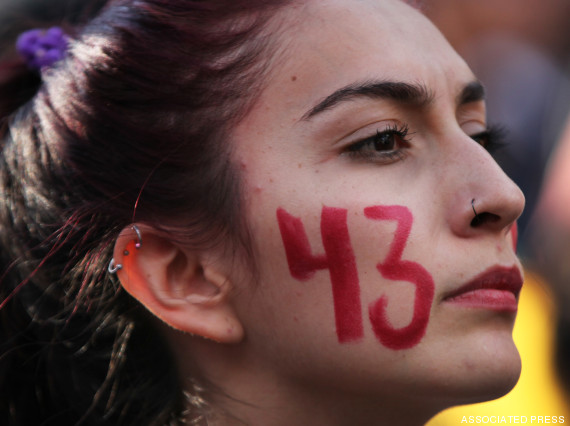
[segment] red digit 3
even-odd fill
[[[388,254],[384,261],[376,266],[383,277],[391,280],[411,282],[416,285],[413,318],[407,326],[396,329],[391,325],[386,315],[387,298],[383,296],[369,306],[369,316],[375,334],[382,344],[391,349],[406,349],[417,345],[425,334],[429,320],[430,312],[434,294],[434,284],[433,279],[427,270],[418,263],[401,259],[406,244],[409,237],[413,221],[413,217],[409,209],[403,206],[374,206],[364,209],[365,216],[371,219],[380,220],[394,220],[398,222],[397,229]]]

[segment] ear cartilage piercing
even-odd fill
[[[110,274],[114,274],[118,271],[123,268],[122,264],[115,264],[115,262],[114,258],[112,258],[108,266],[108,271]],[[134,231],[136,233],[137,239],[135,243],[135,247],[136,249],[140,249],[142,245],[142,237],[141,233],[139,229],[136,225],[132,225],[131,227]],[[124,250],[123,253],[124,256],[128,256],[130,254],[128,250]]]
[[[132,229],[133,229],[137,236],[137,240],[138,240],[135,244],[135,248],[138,249],[140,249],[142,245],[142,238],[141,233],[137,225],[131,225]]]
[[[122,269],[122,264],[115,264],[114,258],[112,258],[108,266],[108,272],[111,274],[115,274],[118,270]]]

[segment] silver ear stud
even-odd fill
[[[107,269],[110,274],[114,274],[121,269],[122,269],[123,265],[121,264],[116,264],[114,258],[112,258],[109,264]],[[142,236],[140,231],[137,225],[132,225],[131,227],[134,231],[136,233],[137,239],[135,243],[135,248],[139,250],[142,246]],[[130,254],[128,250],[124,250],[123,254],[124,256],[128,256]]]

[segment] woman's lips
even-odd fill
[[[522,275],[517,267],[505,268],[507,267],[492,267],[464,285],[448,294],[444,297],[443,301],[468,307],[502,311],[516,312],[518,305],[518,296],[522,287],[523,283]]]

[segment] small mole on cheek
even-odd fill
[[[300,170],[303,166],[302,163],[298,163],[298,167]]]
[[[297,80],[297,76],[292,76],[291,79],[291,81],[296,81]]]

